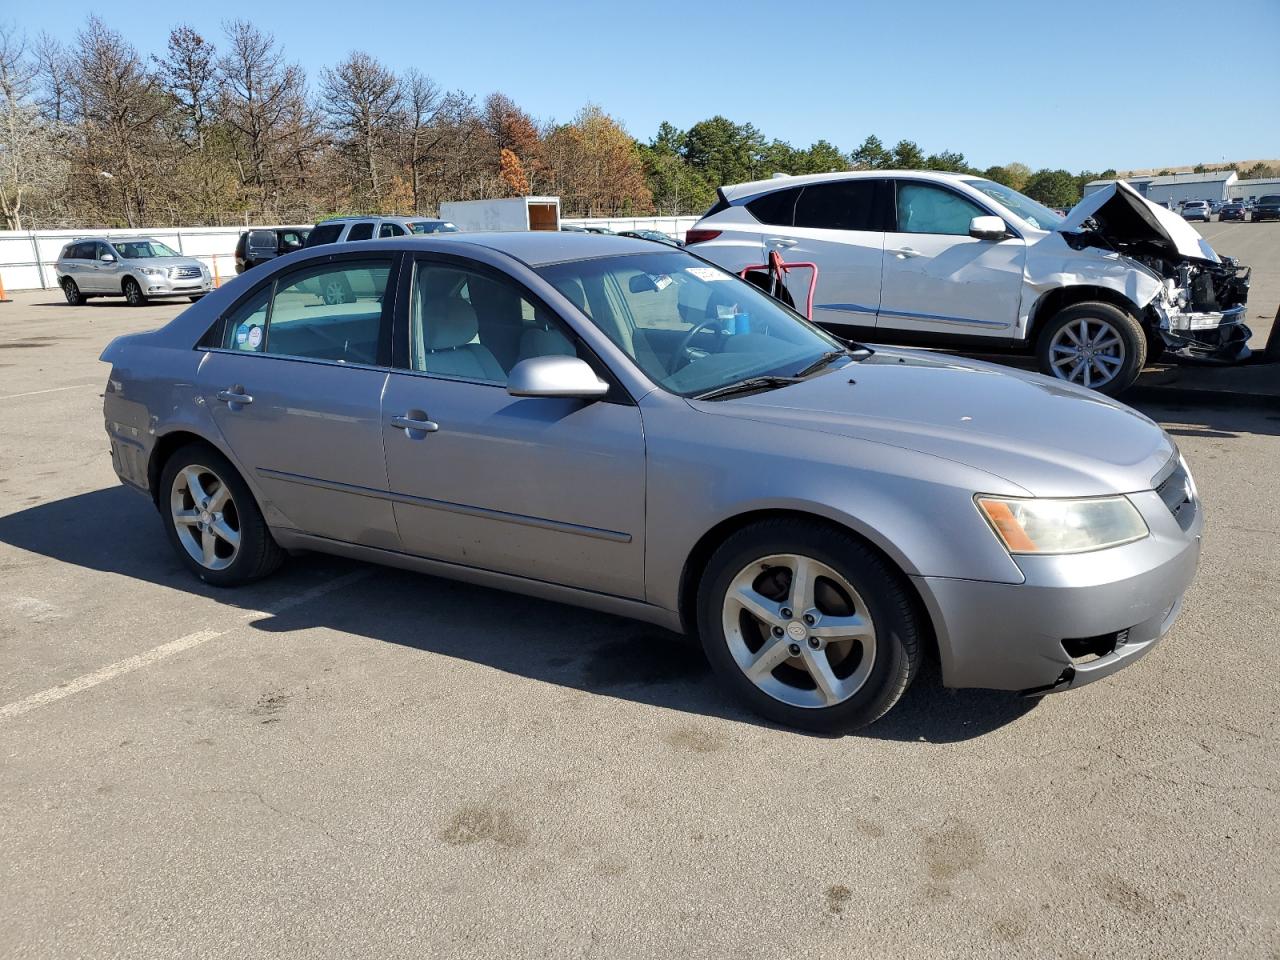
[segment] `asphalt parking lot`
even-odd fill
[[[192,579],[169,549],[153,506],[116,484],[101,423],[102,348],[113,335],[162,324],[181,304],[129,308],[115,300],[69,309],[52,290],[0,304],[0,810],[0,954],[9,957],[632,957],[1280,957],[1280,724],[1278,716],[1280,409],[1158,404],[1142,407],[1175,435],[1195,473],[1209,519],[1202,568],[1173,633],[1141,662],[1100,684],[1038,702],[985,691],[946,691],[927,673],[890,716],[861,735],[823,739],[763,724],[720,693],[695,646],[639,623],[416,575],[313,556],[295,558],[280,575],[241,591],[218,592]],[[1280,226],[1209,224],[1203,231],[1221,250],[1257,264],[1251,320],[1280,300]]]

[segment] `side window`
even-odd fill
[[[410,307],[410,367],[416,371],[506,385],[508,371],[522,360],[547,355],[578,356],[576,338],[561,325],[560,321],[530,301],[515,282],[462,267],[421,262],[415,266]]]
[[[963,236],[967,236],[971,218],[987,214],[980,207],[950,190],[922,183],[899,181],[897,185],[896,211],[898,232]]]
[[[802,227],[844,230],[880,231],[876,200],[880,181],[869,179],[856,179],[810,185],[804,188],[796,204],[795,213],[795,226]]]
[[[792,226],[797,200],[803,189],[798,187],[770,192],[745,203],[748,211],[761,223],[778,226]]]
[[[105,256],[112,256],[119,260],[115,250],[106,243],[98,242],[95,246],[93,257],[99,261]]]
[[[348,242],[372,239],[374,223],[370,222],[360,222],[352,225],[346,239]]]
[[[385,222],[380,225],[378,234],[379,238],[385,238],[405,235],[405,230],[395,223]]]
[[[314,246],[336,242],[342,231],[342,223],[330,223],[319,225],[312,230],[307,238],[307,246]]]
[[[384,297],[390,272],[390,261],[373,260],[325,264],[289,273],[264,290],[240,306],[225,324],[223,347],[229,349],[309,359],[371,364],[377,363]]]

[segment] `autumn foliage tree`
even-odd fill
[[[500,176],[512,196],[523,196],[529,193],[530,188],[527,176],[520,160],[512,149],[502,147],[500,153]]]

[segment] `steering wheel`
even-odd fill
[[[673,374],[693,362],[693,358],[690,354],[690,347],[695,336],[702,331],[713,326],[719,326],[723,329],[726,318],[715,316],[703,320],[692,327],[680,341],[673,355],[672,361],[671,372]],[[723,349],[723,340],[720,345]]]

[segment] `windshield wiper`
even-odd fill
[[[707,400],[720,398],[743,393],[785,386],[799,382],[800,378],[774,375],[767,375],[748,378],[716,388],[694,396],[693,400]]]
[[[870,348],[860,345],[849,348],[825,352],[810,364],[793,375],[797,378],[803,378],[814,373],[838,359],[842,357],[848,357],[860,359],[864,359],[874,352]]]

